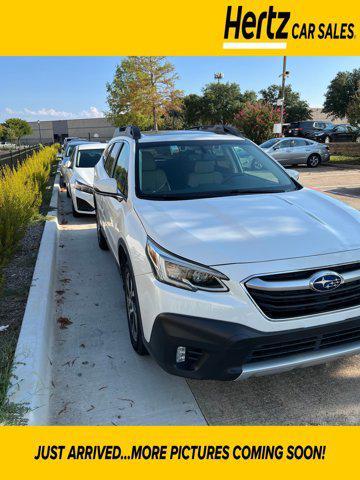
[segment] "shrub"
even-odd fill
[[[247,102],[235,117],[235,125],[249,138],[256,143],[259,144],[272,137],[273,137],[273,125],[280,122],[280,112],[270,104],[261,102]]]
[[[50,173],[51,163],[56,160],[57,149],[53,146],[44,148],[30,157],[21,165],[14,169],[5,166],[0,173],[0,269],[5,263],[13,252],[24,233],[27,226],[34,216],[38,211],[47,182]]]

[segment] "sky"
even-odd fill
[[[121,61],[121,57],[0,57],[0,123],[7,118],[17,116],[30,121],[96,117],[103,116],[107,108],[106,101],[106,83],[112,80],[116,65]],[[200,93],[204,85],[212,81],[215,72],[223,72],[225,81],[238,83],[242,91],[251,89],[257,92],[271,84],[280,82],[279,76],[282,69],[282,57],[167,57],[175,66],[180,78],[176,86],[187,93]],[[287,68],[290,72],[289,82],[312,107],[321,107],[324,100],[324,94],[329,83],[338,71],[350,70],[360,67],[360,57],[287,57]]]

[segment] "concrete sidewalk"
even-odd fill
[[[121,278],[115,262],[110,252],[101,251],[98,247],[94,217],[72,218],[70,200],[61,192],[59,210],[60,238],[57,270],[58,274],[55,298],[56,307],[54,349],[52,360],[51,424],[56,425],[202,425],[206,423],[185,380],[167,374],[149,357],[139,357],[132,349],[129,338]]]

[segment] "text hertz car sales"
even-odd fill
[[[234,39],[242,38],[247,40],[263,38],[265,33],[269,40],[283,40],[289,38],[289,27],[291,27],[291,37],[294,39],[351,39],[355,37],[355,28],[354,23],[296,23],[290,25],[291,12],[282,11],[276,11],[273,6],[269,6],[268,10],[257,14],[250,11],[244,11],[242,6],[228,6],[227,8],[225,24],[224,39],[228,39],[230,35]]]

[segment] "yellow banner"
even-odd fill
[[[229,473],[267,478],[326,478],[330,479],[344,475],[345,471],[357,473],[359,465],[358,447],[360,439],[360,429],[355,427],[160,427],[1,427],[0,432],[0,462],[3,479],[9,476],[17,478],[55,479],[73,478],[77,475],[83,475],[77,478],[121,478],[113,476],[120,473],[123,479],[127,475],[137,479],[142,473],[146,479],[165,474],[180,477],[193,478],[195,474],[202,478],[225,478]]]
[[[342,3],[337,0],[301,0],[296,2],[252,0],[219,0],[210,2],[206,0],[183,0],[175,3],[168,0],[136,1],[109,0],[99,3],[92,3],[82,0],[65,0],[58,2],[20,0],[16,2],[1,2],[0,55],[360,55],[360,1],[350,0]]]

